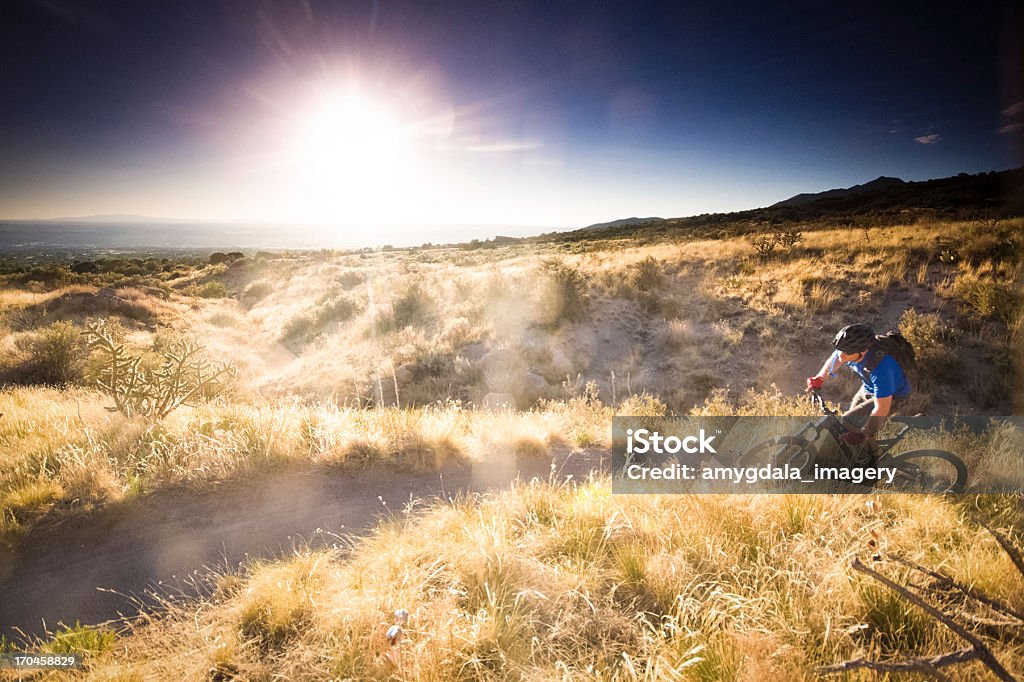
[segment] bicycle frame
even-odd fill
[[[854,456],[850,444],[842,440],[842,436],[850,430],[845,424],[838,412],[829,408],[818,390],[813,390],[811,397],[812,404],[822,410],[823,416],[816,422],[809,424],[796,435],[807,440],[804,436],[811,428],[814,432],[814,441],[818,438],[823,431],[829,432],[838,443],[841,450],[848,460],[852,460]],[[878,460],[884,460],[888,454],[905,436],[913,427],[908,424],[901,424],[899,431],[892,437],[876,440],[878,447]]]

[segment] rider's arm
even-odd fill
[[[814,378],[821,379],[823,382],[827,376],[836,377],[835,367],[839,361],[839,351],[834,351],[826,360],[819,372]]]

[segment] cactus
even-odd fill
[[[191,341],[174,343],[162,353],[163,361],[157,369],[148,369],[142,366],[142,357],[129,354],[123,345],[114,340],[104,321],[88,324],[85,334],[90,350],[99,354],[102,360],[97,379],[97,386],[114,400],[116,410],[130,417],[138,415],[151,419],[161,419],[181,405],[190,404],[199,397],[214,397],[225,389],[224,380],[235,376],[238,367],[229,362],[213,366],[203,355],[203,347]]]

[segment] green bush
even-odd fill
[[[912,309],[907,309],[899,320],[898,329],[914,348],[920,377],[925,382],[954,383],[959,382],[959,373],[961,362],[955,331],[943,323],[939,315],[934,313],[929,314],[919,313]]]
[[[250,283],[243,291],[241,297],[242,301],[250,305],[255,304],[269,295],[274,291],[273,285],[265,279],[261,279]]]
[[[418,326],[423,325],[431,321],[436,311],[437,304],[435,300],[418,281],[412,281],[394,300],[392,304],[393,320],[396,327]]]
[[[302,312],[289,319],[282,328],[282,340],[294,342],[307,340],[311,335],[316,327],[314,317],[307,312]]]
[[[83,339],[79,329],[70,322],[62,321],[38,330],[26,340],[19,343],[19,347],[25,354],[25,360],[16,372],[16,379],[23,383],[45,384],[54,385],[76,382],[82,379],[85,356]]]
[[[65,625],[56,633],[51,641],[44,645],[44,650],[51,653],[96,655],[109,649],[116,643],[117,635],[112,631],[98,627],[90,627],[81,625],[78,621],[71,627]]]
[[[223,282],[214,280],[206,283],[198,292],[200,297],[205,298],[223,298],[227,296],[227,289]]]
[[[326,300],[315,313],[315,323],[317,327],[323,328],[331,324],[343,322],[348,320],[355,316],[360,310],[360,306],[350,296],[342,294]]]
[[[953,285],[953,295],[958,300],[961,313],[969,317],[980,319],[994,319],[1009,324],[1018,316],[1021,303],[1020,295],[1012,284],[960,276]]]
[[[957,242],[959,243],[958,253],[962,253],[965,260],[976,265],[987,261],[1011,263],[1016,263],[1021,259],[1022,245],[1013,228],[1005,227],[991,229],[986,226],[982,226],[958,236]]]
[[[633,287],[642,292],[648,293],[656,291],[662,283],[663,278],[660,264],[652,257],[647,257],[639,262],[630,272],[628,280]]]
[[[556,327],[564,321],[573,322],[580,320],[587,312],[589,305],[589,299],[587,295],[587,278],[580,271],[557,260],[547,260],[541,266],[546,281],[545,286],[539,287],[539,298],[535,300],[535,321],[545,327]]]

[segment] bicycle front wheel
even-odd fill
[[[962,493],[966,487],[968,472],[966,464],[956,455],[946,451],[930,449],[924,449],[904,452],[889,458],[886,463],[878,466],[894,466],[897,470],[891,485],[881,481],[875,485],[905,492],[922,493]]]

